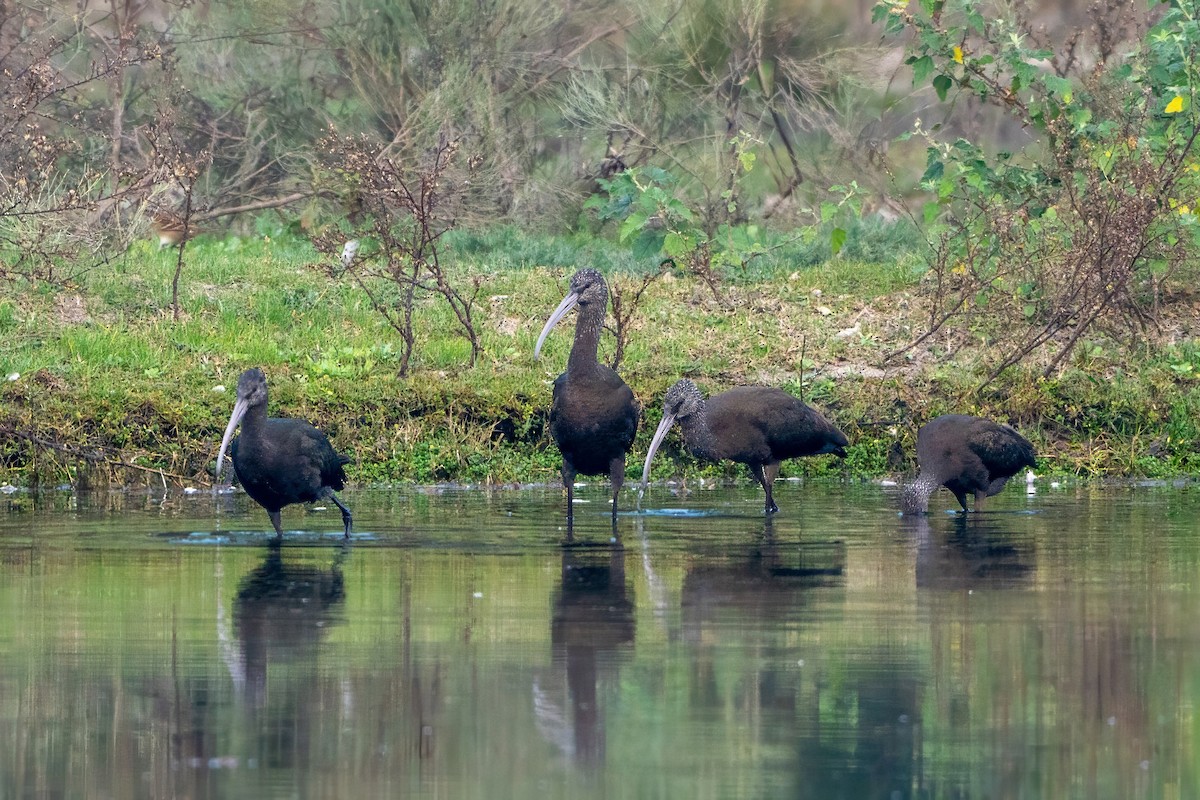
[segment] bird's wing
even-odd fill
[[[980,459],[992,475],[1013,475],[1024,466],[1032,467],[1036,465],[1036,456],[1031,443],[1011,427],[986,420],[973,433],[968,442],[968,446]]]

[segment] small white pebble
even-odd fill
[[[1055,489],[1060,488],[1061,484],[1061,483],[1057,481],[1054,481],[1050,483],[1051,488]]]
[[[183,489],[183,493],[186,495],[190,495],[198,493],[200,490],[192,486],[188,486]]]
[[[1140,766],[1143,771],[1147,771],[1150,767],[1150,760],[1144,760],[1140,762]]]
[[[474,598],[478,599],[483,597],[483,593],[481,592],[474,592],[473,595]]]
[[[902,714],[898,717],[898,721],[904,724],[908,723],[910,717],[906,714]]]
[[[218,384],[212,387],[211,391],[215,393],[224,393],[226,390],[226,386]]]
[[[20,373],[16,372],[7,373],[6,380],[10,382],[16,382],[20,377]]]
[[[1111,727],[1115,726],[1117,721],[1115,716],[1110,716],[1107,720],[1107,724]]]
[[[806,666],[805,665],[805,660],[800,658],[797,662],[797,666],[802,667]]]
[[[896,481],[891,480],[887,479],[880,480],[880,485],[886,487],[893,487],[898,485]]]
[[[818,298],[822,297],[823,291],[818,288],[814,288],[811,292],[814,297]]]
[[[824,316],[828,316],[833,313],[831,309],[826,306],[817,306],[816,310],[820,315]]]

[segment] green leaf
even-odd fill
[[[655,258],[661,253],[665,237],[661,231],[643,231],[634,242],[632,253],[635,259],[642,260],[649,260]]]
[[[934,68],[933,58],[927,55],[915,60],[912,65],[913,73],[913,80],[915,85],[923,84]]]
[[[935,222],[940,212],[941,207],[939,203],[931,201],[924,204],[923,209],[923,217],[926,225],[930,225]]]
[[[1065,102],[1070,102],[1068,98],[1072,89],[1072,85],[1069,80],[1050,74],[1046,74],[1042,79],[1047,89],[1063,98]]]
[[[686,255],[689,249],[688,243],[680,233],[671,230],[664,238],[662,245],[662,251],[667,255],[673,257],[680,257]]]
[[[623,243],[631,236],[641,230],[644,226],[648,218],[648,215],[641,213],[630,214],[621,225],[618,237],[619,241]]]
[[[847,232],[842,228],[836,227],[831,231],[830,238],[830,245],[832,254],[836,256],[842,248],[847,238]]]
[[[933,86],[940,101],[945,101],[949,90],[953,84],[952,78],[944,74],[940,74],[933,79]]]

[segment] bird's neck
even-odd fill
[[[927,511],[929,498],[932,494],[941,484],[935,477],[923,471],[915,480],[905,486],[902,495],[902,510],[906,513],[923,513]]]
[[[710,428],[705,406],[702,402],[698,410],[679,420],[685,442],[689,450],[697,457],[708,460],[718,460],[722,457],[718,451],[717,444]]]
[[[567,372],[574,374],[594,370],[598,363],[597,357],[599,338],[605,312],[605,305],[594,305],[580,310],[577,321],[574,341],[568,361]]]
[[[264,429],[267,418],[266,409],[266,404],[261,404],[248,408],[241,422],[241,427],[242,435],[252,437],[259,435]]]

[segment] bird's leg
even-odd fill
[[[612,520],[614,536],[616,535],[616,530],[618,503],[617,503],[619,491],[622,488],[625,476],[625,460],[623,455],[613,458],[610,462],[610,467],[609,471],[612,488]]]
[[[962,508],[964,513],[970,513],[967,502],[965,492],[960,491],[955,493],[955,495]],[[976,504],[978,508],[978,495],[976,495]]]
[[[567,494],[567,507],[566,507],[568,526],[569,531],[573,521],[573,485],[576,472],[573,466],[565,458],[564,460],[561,472],[563,484]]]
[[[329,499],[341,510],[344,527],[344,538],[350,539],[352,523],[352,514],[348,507],[342,503],[330,487],[324,487],[323,494]]]
[[[765,513],[769,515],[778,511],[778,509],[773,500],[771,484],[768,480],[764,470],[764,465],[760,464],[750,464],[749,468],[752,474],[762,487],[765,493]]]
[[[978,491],[974,493],[975,500],[974,507],[975,514],[982,511],[983,502],[987,495],[986,492]]]
[[[277,538],[281,540],[283,537],[283,533],[281,525],[281,513],[278,509],[274,511],[268,511],[269,518],[276,532]]]
[[[773,492],[772,487],[777,478],[781,468],[781,462],[768,463],[764,467],[764,475],[766,482],[766,491],[768,499],[769,513],[774,513],[779,510],[773,499]]]

